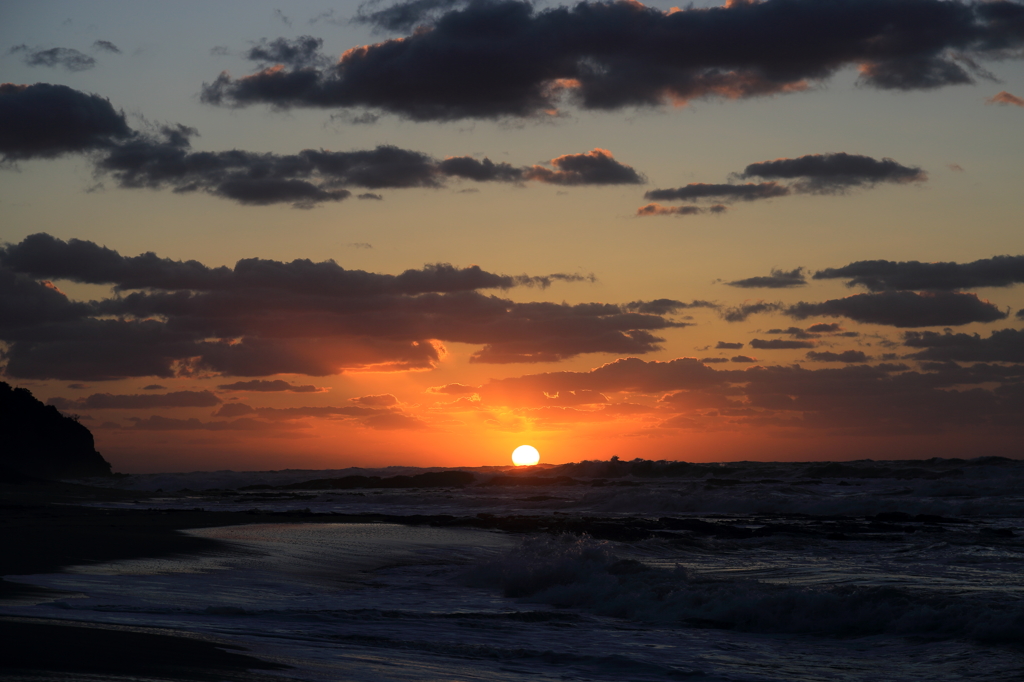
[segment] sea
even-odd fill
[[[545,680],[845,681],[1024,680],[1024,461],[992,457],[976,459],[784,463],[584,462],[548,467],[452,469],[398,467],[325,471],[209,472],[132,475],[107,485],[158,494],[105,506],[141,509],[191,509],[275,512],[281,521],[185,531],[222,541],[223,550],[196,555],[72,566],[59,573],[6,578],[64,593],[0,608],[0,613],[181,633],[237,648],[288,668],[259,672],[260,679],[381,681]]]

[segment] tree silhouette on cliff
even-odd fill
[[[0,380],[0,469],[47,479],[70,478],[111,475],[111,466],[95,449],[92,433],[74,418],[62,415],[55,407],[43,404],[24,388],[15,388]]]

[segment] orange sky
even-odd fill
[[[759,2],[696,5],[682,11],[624,1],[552,8],[500,2],[427,11],[406,26],[397,14],[296,2],[284,14],[269,1],[132,12],[129,4],[12,3],[0,28],[5,78],[0,100],[0,353],[1,378],[82,419],[118,472],[507,464],[513,447],[530,442],[552,463],[614,456],[712,461],[1014,455],[1024,431],[1024,197],[1021,193],[1023,62],[992,43],[1024,44],[992,11],[1024,12],[1017,1],[998,6],[925,2],[912,20],[886,18],[880,5]],[[868,26],[893,26],[883,50]],[[490,50],[475,52],[488,25]]]

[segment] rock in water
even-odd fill
[[[55,407],[46,405],[35,398],[29,390],[22,388],[13,388],[5,382],[0,382],[0,469],[47,479],[73,478],[111,475],[111,466],[95,449],[92,433],[74,418],[62,415]]]

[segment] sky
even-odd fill
[[[549,464],[610,457],[707,461],[1021,456],[1024,411],[1024,3],[921,0],[782,0],[641,4],[632,0],[565,5],[507,0],[376,2],[9,2],[0,11],[0,377],[81,420],[117,472],[507,464],[516,445],[533,444]]]

